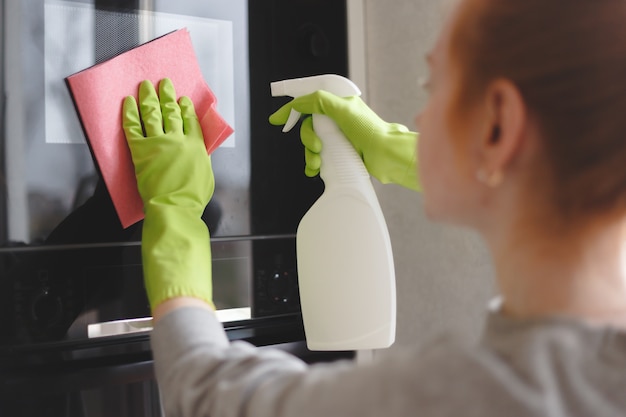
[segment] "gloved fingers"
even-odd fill
[[[303,120],[301,125],[300,132],[301,141],[305,148],[314,153],[320,153],[322,148],[322,142],[315,132],[313,126],[312,117],[309,116]]]
[[[139,105],[142,119],[147,137],[162,135],[164,133],[163,128],[163,123],[160,102],[157,94],[151,81],[145,80],[140,84],[139,91]]]
[[[136,140],[144,138],[144,134],[136,102],[133,96],[127,96],[123,102],[123,128],[128,142],[129,141]]]
[[[308,177],[313,178],[319,175],[319,170],[313,171],[315,170],[310,170],[309,168],[305,167],[305,175]]]
[[[326,115],[334,119],[345,114],[347,106],[349,107],[354,98],[360,101],[359,97],[340,97],[323,90],[319,90],[310,94],[301,96],[296,98],[290,103],[293,109],[304,114],[321,114]]]
[[[284,125],[287,121],[292,108],[303,114],[327,114],[325,109],[334,107],[328,104],[334,101],[341,100],[341,98],[322,90],[320,90],[313,93],[295,98],[281,107],[269,117],[269,122],[273,125]]]
[[[320,169],[321,165],[321,157],[319,153],[315,153],[310,151],[309,149],[305,148],[305,174],[309,177],[313,177],[319,174]]]
[[[339,97],[329,92],[323,90],[319,90],[310,94],[298,97],[285,104],[269,117],[269,122],[273,125],[284,125],[287,121],[292,108],[293,109],[303,114],[322,114],[331,117],[336,123],[341,116],[345,116],[349,113],[355,99],[360,101],[360,97]]]
[[[164,131],[167,133],[172,132],[183,132],[183,122],[181,116],[181,110],[176,99],[176,93],[173,84],[169,78],[165,78],[159,82],[159,92],[160,106],[162,114]]]
[[[269,116],[269,120],[270,124],[277,126],[284,125],[287,121],[292,107],[290,102],[282,106],[275,112]]]
[[[319,111],[314,111],[319,107],[311,105],[311,95],[307,95],[305,96],[297,97],[282,106],[269,117],[270,124],[278,126],[286,124],[292,109],[294,109],[304,114],[312,114],[314,113],[325,114]]]
[[[181,112],[183,125],[183,130],[186,135],[198,136],[202,138],[202,133],[200,124],[197,116],[195,110],[193,103],[188,97],[184,96],[179,99],[179,104]]]
[[[306,114],[322,114],[327,115],[332,118],[334,118],[333,108],[341,107],[342,98],[323,90],[319,90],[310,94],[301,96],[296,98],[290,102],[292,108],[301,113]]]

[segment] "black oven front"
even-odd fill
[[[313,361],[321,358],[302,348],[304,336],[300,314],[295,253],[295,233],[299,220],[324,189],[320,180],[303,176],[303,152],[297,132],[285,135],[267,122],[268,116],[286,100],[271,98],[269,85],[272,81],[324,73],[348,74],[346,1],[330,0],[107,0],[0,0],[2,17],[0,83],[3,93],[0,126],[0,402],[0,415],[109,416],[159,415],[158,395],[153,381],[149,337],[151,322],[143,286],[140,250],[141,223],[122,229],[87,145],[64,82],[64,77],[175,29],[187,26],[204,76],[218,100],[218,110],[236,131],[212,156],[217,190],[203,217],[211,232],[215,301],[231,339],[243,339],[259,345],[279,345]]]

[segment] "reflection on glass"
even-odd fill
[[[0,0],[4,13],[2,17],[2,86],[7,95],[0,145],[0,216],[5,227],[0,228],[0,313],[10,318],[0,324],[0,346],[7,340],[22,342],[85,338],[89,323],[149,316],[142,277],[140,249],[141,223],[122,230],[104,184],[100,178],[64,80],[67,76],[169,32],[185,27],[189,30],[203,76],[218,99],[218,111],[236,131],[212,157],[217,191],[202,216],[212,235],[213,275],[215,302],[219,309],[250,308],[253,269],[250,218],[250,152],[247,0],[165,1],[55,0]]]
[[[247,4],[241,0],[225,3],[216,0],[199,3],[191,0],[172,2],[140,2],[150,4],[150,9],[132,10],[114,10],[107,6],[109,2],[87,1],[28,0],[21,2],[7,2],[5,52],[2,63],[6,69],[4,84],[7,93],[9,114],[5,121],[5,158],[2,175],[6,180],[6,192],[2,195],[6,209],[7,228],[0,233],[3,244],[37,244],[46,242],[54,229],[92,196],[99,179],[64,80],[69,75],[135,46],[182,27],[189,29],[203,75],[218,99],[218,111],[235,129],[235,133],[215,154],[213,158],[217,187],[212,205],[205,215],[213,236],[250,235],[249,204],[250,161],[249,154],[249,104],[247,50]],[[101,219],[101,213],[95,211],[93,222]],[[102,241],[94,234],[93,243]]]

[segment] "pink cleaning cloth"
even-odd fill
[[[188,31],[180,29],[135,48],[106,61],[67,77],[66,82],[69,88],[84,131],[122,225],[125,229],[143,218],[143,205],[137,186],[131,155],[122,126],[122,104],[125,97],[131,95],[137,97],[139,84],[144,80],[150,80],[157,86],[161,79],[170,77],[179,97],[188,95],[194,104],[202,129],[207,151],[209,155],[234,131],[216,111],[216,98],[204,80],[196,58]]]

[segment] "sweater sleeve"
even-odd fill
[[[152,343],[157,378],[166,415],[170,417],[306,417],[455,416],[476,417],[493,416],[528,417],[542,415],[566,415],[575,417],[624,415],[624,361],[626,349],[626,334],[615,335],[602,329],[582,330],[580,325],[553,325],[546,323],[531,325],[505,323],[487,332],[485,342],[474,348],[468,348],[447,339],[441,339],[421,348],[399,349],[365,366],[346,361],[308,366],[297,358],[279,350],[258,348],[243,342],[229,343],[222,326],[212,311],[196,308],[184,308],[169,313],[156,324],[152,334]]]
[[[259,349],[245,342],[229,342],[221,324],[212,312],[196,308],[184,308],[168,314],[157,323],[151,336],[157,379],[166,416],[195,417],[203,416],[222,417],[353,416],[370,416],[393,415],[390,405],[401,410],[412,410],[413,395],[406,395],[414,380],[406,365],[413,361],[396,356],[396,364],[384,363],[374,366],[357,366],[351,360],[309,366],[294,356],[276,349]]]
[[[284,376],[302,373],[306,368],[304,363],[278,351],[269,351],[263,352],[244,342],[230,343],[222,326],[212,311],[196,308],[183,308],[168,314],[155,325],[151,339],[156,375],[160,390],[165,415],[185,417],[208,416],[242,416],[262,382],[279,370]]]

